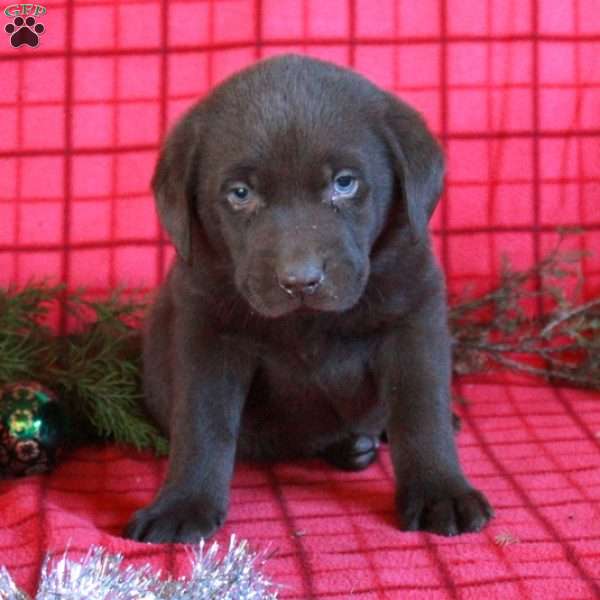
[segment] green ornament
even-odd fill
[[[0,475],[5,476],[19,476],[47,472],[55,465],[60,454],[64,448],[67,425],[67,420],[63,409],[53,392],[35,382],[22,382],[4,386],[0,391]]]

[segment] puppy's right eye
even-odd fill
[[[249,189],[247,187],[241,186],[235,188],[231,190],[231,194],[233,194],[237,200],[242,201],[243,201],[247,198],[249,193]]]
[[[236,183],[229,187],[227,194],[227,200],[234,209],[241,209],[253,204],[256,200],[255,195],[247,185],[242,183]]]

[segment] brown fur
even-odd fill
[[[146,405],[172,442],[167,478],[154,503],[135,514],[125,533],[135,539],[158,542],[191,541],[212,535],[225,519],[235,455],[267,461],[319,455],[365,467],[339,454],[359,448],[358,439],[376,439],[387,430],[397,479],[397,505],[401,525],[408,530],[423,529],[446,535],[479,530],[493,514],[485,497],[468,483],[459,467],[453,434],[449,391],[451,368],[443,278],[431,252],[426,225],[441,194],[444,156],[418,113],[353,72],[308,58],[288,56],[264,61],[226,81],[182,118],[165,141],[153,182],[159,215],[179,254],[159,294],[147,324],[144,353]],[[333,181],[344,168],[357,176],[358,190],[352,198],[337,199]],[[250,191],[245,204],[239,204],[231,189],[242,181]]]

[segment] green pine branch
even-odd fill
[[[145,303],[128,300],[118,291],[102,302],[85,300],[82,289],[66,295],[64,287],[33,283],[20,290],[14,288],[0,289],[0,385],[26,380],[37,381],[54,390],[65,406],[71,422],[71,438],[74,443],[99,439],[106,439],[132,445],[138,449],[151,448],[158,454],[167,454],[168,443],[145,414],[141,400],[141,339],[139,327],[146,307]],[[73,333],[63,338],[57,336],[43,323],[51,307],[61,305],[75,319],[76,325]]]
[[[0,357],[0,383],[12,382],[29,377],[47,362],[52,360],[52,349],[55,342],[49,328],[43,324],[51,304],[56,301],[63,288],[59,286],[49,286],[44,283],[40,285],[31,285],[19,290],[14,286],[4,290],[0,289]]]

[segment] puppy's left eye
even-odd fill
[[[358,189],[358,178],[353,173],[346,171],[342,171],[336,175],[333,181],[333,194],[334,198],[344,197],[345,198],[355,195]]]

